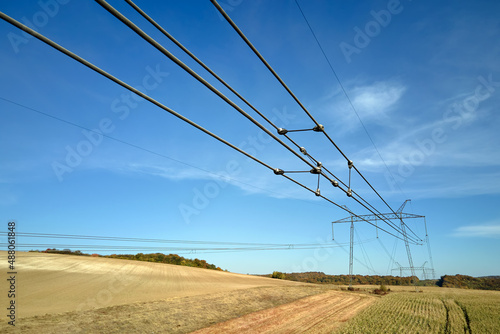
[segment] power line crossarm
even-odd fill
[[[347,212],[353,216],[353,217],[357,217],[360,221],[364,221],[368,223],[376,228],[381,230],[386,233],[396,238],[404,241],[404,239],[378,226],[356,214],[350,210],[326,197],[322,195],[318,195],[320,197],[341,209]],[[295,183],[310,192],[314,193],[316,192],[312,189],[291,178],[286,175],[281,175],[284,177]],[[402,232],[397,231],[400,233]]]
[[[387,213],[383,213],[385,214],[380,214],[382,215],[386,218],[390,220],[398,220],[401,218],[405,219],[414,218],[425,218],[425,216],[412,214],[408,213],[402,213],[401,216],[399,214]],[[355,220],[355,222],[357,221],[361,221],[365,219],[374,219],[378,217],[377,215],[359,215],[359,220]],[[347,217],[336,221],[339,222],[350,222],[350,217]]]

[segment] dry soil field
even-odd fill
[[[330,333],[356,314],[362,309],[374,302],[375,298],[359,294],[353,294],[334,291],[327,292],[304,298],[294,302],[286,304],[273,308],[252,313],[245,316],[199,330],[192,334],[230,333]]]
[[[174,265],[114,259],[52,254],[18,252],[16,261],[18,300],[19,305],[18,316],[25,317],[71,311],[76,311],[141,302],[161,300],[166,298],[191,296],[264,286],[285,286],[298,285],[293,282],[269,279],[245,275]],[[0,271],[7,273],[7,261],[0,261]],[[2,293],[2,305],[8,302],[6,293]],[[2,258],[6,259],[6,252],[1,252]]]
[[[327,287],[308,285],[288,281],[173,265],[125,260],[53,254],[28,253],[18,252],[16,262],[17,277],[16,298],[16,329],[35,333],[125,333],[187,333],[235,318],[242,317],[243,321],[255,321],[255,317],[259,318],[259,326],[269,329],[270,323],[286,329],[288,319],[295,326],[310,326],[316,323],[319,332],[328,323],[320,320],[339,316],[343,321],[355,312],[347,312],[347,306],[361,308],[368,303],[368,298],[331,290]],[[0,269],[7,275],[6,252],[0,252],[4,260],[0,262]],[[7,318],[2,316],[0,331],[8,331]],[[0,305],[8,305],[7,293],[1,293]],[[230,324],[237,332],[241,332],[241,322]],[[0,288],[7,292],[7,280]],[[252,314],[264,310],[261,314]]]
[[[425,287],[416,292],[414,287],[391,287],[392,292],[382,298],[369,294],[376,286],[360,286],[357,292],[341,291],[339,286],[307,284],[196,268],[148,262],[52,254],[24,253],[18,252],[16,262],[16,332],[41,334],[46,333],[238,333],[456,333],[500,333],[500,292]],[[8,289],[6,252],[0,252],[0,270],[4,272],[0,290],[0,305],[5,311],[0,320],[0,333],[13,332],[13,328],[7,324]]]

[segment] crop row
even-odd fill
[[[464,290],[442,288],[438,290],[427,290],[423,292],[405,292],[393,293],[381,298],[371,306],[363,311],[339,329],[336,333],[469,333],[500,333],[500,292],[492,291]]]

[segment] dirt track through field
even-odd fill
[[[376,298],[354,294],[348,294],[334,291],[330,291],[326,293],[309,297],[287,304],[254,313],[193,332],[193,334],[238,333],[329,333],[333,330],[352,317],[359,311],[373,302]]]
[[[81,311],[140,302],[147,302],[177,297],[204,295],[263,286],[297,286],[297,282],[286,281],[183,266],[127,260],[68,255],[18,252],[16,257],[17,283],[17,318],[73,311]],[[0,305],[8,305],[7,294],[1,293]],[[7,261],[0,261],[0,271],[7,272]],[[7,254],[2,250],[0,257],[5,259]],[[1,285],[5,291],[7,282]]]

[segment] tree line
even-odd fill
[[[277,272],[276,271],[270,275],[262,275],[266,277],[278,278],[301,282],[307,283],[324,284],[330,284],[345,285],[350,283],[350,275],[328,275],[322,272],[285,273]],[[412,285],[415,281],[421,285],[427,284],[425,281],[419,281],[417,277],[413,277],[413,282],[411,277],[386,276],[372,275],[353,275],[352,283],[358,285]]]
[[[473,277],[465,275],[457,275],[453,276],[447,275],[441,276],[440,280],[420,280],[416,277],[411,277],[368,275],[353,275],[352,284],[357,285],[395,285],[408,286],[412,285],[423,286],[434,286],[456,288],[491,290],[500,290],[500,276],[478,277]],[[261,276],[289,280],[307,283],[324,284],[329,284],[346,285],[350,283],[350,275],[328,275],[322,272],[285,273],[276,271],[271,274]]]
[[[500,276],[478,277],[474,277],[463,275],[458,274],[453,276],[451,275],[444,275],[437,281],[436,285],[441,287],[460,288],[471,289],[494,290],[500,290]]]
[[[216,270],[222,271],[222,269],[213,264],[208,263],[204,260],[196,259],[198,258],[192,259],[185,258],[176,254],[153,253],[147,254],[139,253],[134,255],[128,254],[117,254],[107,255],[103,257],[122,259],[134,260],[152,262],[162,263],[194,267]]]
[[[113,254],[109,255],[89,254],[84,253],[79,250],[73,251],[67,249],[59,250],[55,248],[49,248],[43,251],[33,250],[29,252],[34,252],[51,253],[71,255],[84,256],[101,257],[122,259],[143,261],[169,264],[186,266],[202,268],[222,271],[221,268],[213,264],[208,263],[204,260],[196,259],[190,259],[174,254],[153,253],[147,254],[139,253],[134,255],[132,254]]]

